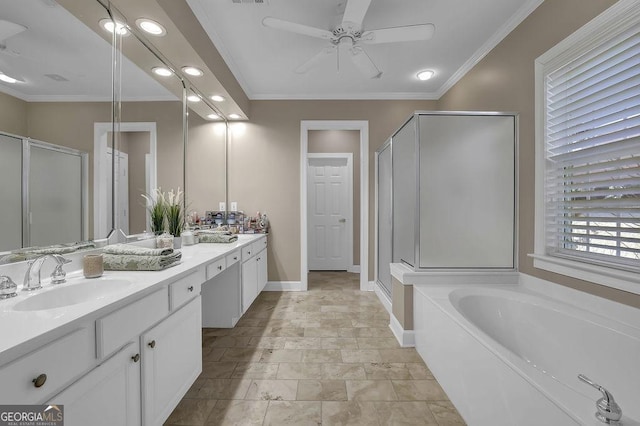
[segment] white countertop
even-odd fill
[[[216,260],[237,249],[252,243],[265,234],[241,234],[236,242],[225,244],[214,244],[206,243],[181,247],[182,259],[177,265],[161,271],[105,271],[102,277],[90,280],[121,279],[131,282],[131,284],[99,299],[53,309],[34,311],[19,311],[12,309],[16,304],[36,294],[47,292],[63,286],[73,285],[85,280],[80,269],[68,269],[66,284],[51,285],[48,278],[43,280],[43,289],[31,292],[22,292],[20,283],[18,283],[18,296],[5,300],[0,300],[0,366],[9,361],[73,330],[82,323],[96,319],[120,307],[130,303],[150,293],[166,284],[191,273],[201,266]]]

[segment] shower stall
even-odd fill
[[[402,263],[417,272],[439,270],[444,271],[515,270],[517,254],[517,115],[513,113],[483,112],[414,112],[376,153],[376,282],[390,296],[391,288],[390,263]]]

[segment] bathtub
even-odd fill
[[[600,392],[577,380],[578,374],[584,374],[610,391],[623,410],[623,425],[638,426],[640,417],[640,310],[595,297],[533,278],[529,277],[517,285],[414,285],[414,312],[416,348],[463,417],[471,425],[533,425],[537,426],[604,425],[594,417]],[[555,293],[553,298],[545,295]]]

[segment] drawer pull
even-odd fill
[[[233,258],[234,262],[236,260],[238,260],[238,258],[239,257],[235,256]]]
[[[193,292],[194,290],[194,286],[191,286],[187,288],[189,292]]]
[[[140,355],[139,354],[135,354],[131,359],[135,362],[137,363],[140,359]]]
[[[47,379],[47,375],[45,374],[41,374],[36,378],[31,381],[33,382],[35,387],[38,388],[42,387],[45,383]]]
[[[221,271],[222,269],[222,265],[219,265],[218,267],[218,271],[219,269]]]
[[[155,348],[156,344],[156,342],[157,341],[153,340],[152,341],[148,343],[148,346],[151,348]]]
[[[251,251],[246,252],[249,254],[247,255],[251,255]]]

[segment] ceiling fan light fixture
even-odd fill
[[[7,82],[5,83],[13,84],[17,83],[18,80],[3,73],[0,73],[0,81]]]
[[[190,76],[199,77],[203,76],[203,71],[199,68],[191,66],[184,66],[183,68],[182,66],[182,71]]]
[[[167,68],[163,67],[154,67],[153,69],[152,67],[152,72],[157,75],[164,77],[167,77],[173,75],[173,72]]]
[[[220,95],[213,95],[209,98],[213,101],[218,102],[223,102],[225,99],[226,98]]]
[[[121,23],[112,20],[108,18],[106,18],[99,21],[100,26],[107,31],[111,33],[117,32],[117,34],[124,36],[128,36],[129,32],[125,25]]]
[[[419,80],[424,81],[431,79],[435,74],[436,73],[432,70],[425,70],[418,72],[417,75],[416,75]]]

